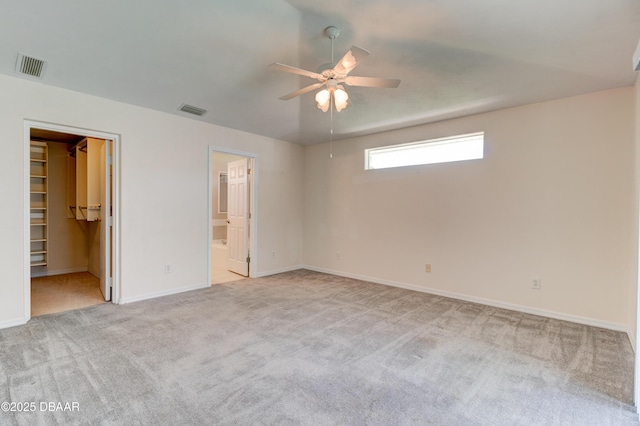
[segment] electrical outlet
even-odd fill
[[[172,268],[170,264],[165,264],[164,270],[166,274],[171,273]]]
[[[538,290],[541,289],[541,279],[539,278],[532,278],[531,283],[531,288],[534,289]]]
[[[276,251],[272,251],[272,258],[275,259],[276,257]]]
[[[431,273],[431,264],[426,264],[425,267],[425,272],[427,273]]]
[[[340,260],[341,259],[341,255],[340,251],[337,251],[336,254],[336,260]]]

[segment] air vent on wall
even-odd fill
[[[28,56],[18,52],[18,56],[16,64],[16,72],[28,76],[37,78],[42,79],[46,66],[47,62],[46,61]]]
[[[201,108],[186,104],[182,104],[179,108],[179,110],[187,113],[192,114],[199,116],[200,116],[204,115],[207,111]]]

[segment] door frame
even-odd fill
[[[249,222],[249,237],[248,241],[251,260],[249,264],[249,278],[257,276],[257,266],[258,262],[257,249],[258,245],[257,230],[258,205],[257,201],[258,185],[257,171],[258,165],[258,157],[255,153],[233,150],[209,145],[208,150],[208,184],[207,188],[208,192],[207,237],[207,281],[209,286],[211,286],[212,276],[212,249],[213,231],[212,227],[213,205],[213,153],[230,154],[245,157],[249,160],[249,166],[251,170],[249,177],[249,207],[251,215]]]
[[[113,179],[111,188],[112,198],[112,230],[113,240],[111,261],[113,274],[112,279],[111,301],[115,304],[120,304],[122,291],[120,280],[120,234],[119,230],[120,218],[120,173],[119,169],[120,145],[120,135],[113,133],[32,120],[25,119],[23,123],[23,154],[24,160],[23,169],[24,186],[23,190],[24,200],[23,210],[24,226],[24,260],[23,283],[25,305],[24,310],[25,323],[31,319],[31,281],[30,258],[30,168],[30,129],[38,129],[89,137],[111,140],[113,145],[112,165]]]

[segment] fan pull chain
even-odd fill
[[[330,94],[330,107],[329,105],[330,113],[330,151],[329,158],[333,160],[333,96],[334,95]],[[332,67],[334,64],[334,37],[330,37],[331,43],[331,61]]]
[[[331,96],[330,99],[330,151],[329,158],[333,160],[333,131],[334,133],[333,126],[333,96]]]

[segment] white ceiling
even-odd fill
[[[640,0],[314,0],[111,0],[107,1],[39,0],[4,0],[0,1],[0,73],[16,76],[15,65],[18,52],[49,61],[42,83],[107,98],[301,144],[323,143],[329,139],[329,114],[316,109],[313,92],[286,102],[277,98],[315,81],[267,68],[270,63],[279,62],[315,71],[319,65],[330,62],[330,41],[322,34],[326,26],[335,25],[342,31],[335,43],[336,60],[354,44],[372,52],[351,74],[402,79],[399,89],[347,87],[351,105],[334,115],[334,140],[486,111],[633,84],[636,79],[630,61],[640,36]],[[209,111],[199,118],[176,110],[184,102]]]

